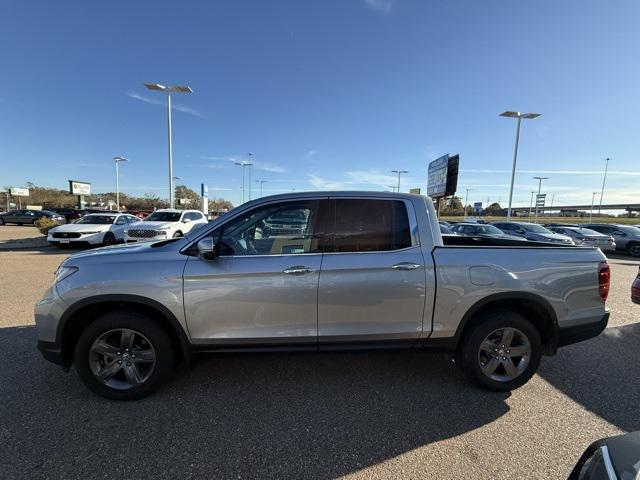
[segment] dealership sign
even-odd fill
[[[25,188],[11,188],[10,191],[11,196],[22,197],[28,197],[29,195],[29,189]]]
[[[69,180],[69,190],[72,195],[91,195],[91,184],[89,183],[72,180]]]
[[[427,195],[431,197],[437,197],[450,196],[455,194],[457,187],[457,182],[459,162],[459,155],[450,156],[446,154],[431,162],[428,167],[428,176]]]

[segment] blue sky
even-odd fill
[[[528,205],[535,175],[549,176],[542,190],[555,197],[555,204],[591,201],[591,192],[600,190],[605,157],[612,157],[604,202],[637,200],[640,193],[640,65],[638,61],[640,2],[633,0],[610,2],[584,0],[519,2],[508,0],[384,0],[264,1],[232,0],[191,2],[97,2],[5,1],[0,6],[0,186],[22,186],[26,181],[65,189],[69,178],[92,181],[94,191],[114,191],[113,155],[125,155],[132,160],[121,167],[121,187],[126,193],[167,195],[166,117],[162,95],[146,91],[141,83],[189,84],[195,93],[174,98],[174,170],[188,186],[198,190],[200,182],[208,183],[211,195],[240,202],[242,172],[233,162],[253,152],[253,196],[259,179],[265,180],[264,193],[324,189],[386,189],[396,181],[390,169],[406,169],[402,188],[425,187],[427,163],[444,153],[461,154],[460,194],[470,187],[469,201],[507,201],[516,122],[497,116],[506,109],[543,113],[540,118],[523,123],[514,205]]]

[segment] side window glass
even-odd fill
[[[330,251],[345,252],[391,251],[406,248],[412,245],[410,228],[407,211],[404,202],[395,200],[338,199],[335,202],[335,216],[333,234],[333,244]]]
[[[220,255],[224,256],[233,255],[269,255],[315,253],[320,251],[317,225],[320,201],[294,201],[290,202],[261,206],[251,211],[225,225],[220,233],[218,243]]]

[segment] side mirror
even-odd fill
[[[188,218],[186,218],[182,220],[182,223],[190,223],[192,220]]]
[[[200,240],[199,240],[197,244],[198,256],[201,260],[210,261],[215,260],[216,256],[216,245],[212,237],[206,237]]]

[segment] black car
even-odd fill
[[[51,219],[59,223],[64,223],[65,219],[64,217],[56,213],[46,210],[35,210],[23,209],[10,212],[4,215],[0,216],[0,225],[7,224],[16,224],[20,225],[29,224],[33,225],[38,220],[43,217]]]
[[[507,234],[493,225],[473,223],[459,223],[451,227],[451,230],[458,235],[467,236],[471,236],[493,238],[497,238],[509,240],[513,240],[526,241],[521,237]]]
[[[57,208],[50,210],[53,212],[64,217],[67,224],[82,217],[87,214],[86,210],[80,210],[73,208]]]
[[[640,478],[640,431],[630,433],[607,438],[596,441],[587,448],[569,476],[569,480],[623,480]]]

